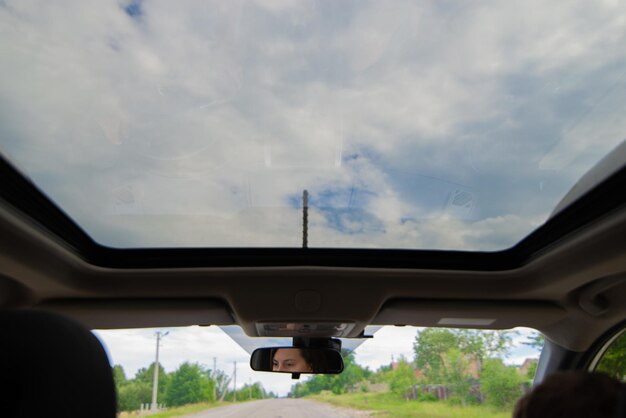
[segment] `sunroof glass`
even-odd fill
[[[510,247],[543,223],[574,182],[622,140],[626,131],[625,36],[626,6],[618,2],[586,3],[525,1],[466,3],[406,1],[388,2],[338,1],[143,1],[99,2],[65,1],[65,5],[8,0],[0,4],[0,150],[100,244],[116,247],[300,247],[303,242],[303,191],[308,190],[308,247],[327,247],[498,250]]]

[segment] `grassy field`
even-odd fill
[[[147,415],[143,415],[144,417],[157,418],[170,418],[182,416],[203,411],[205,410],[232,404],[228,402],[216,402],[214,403],[202,403],[186,405],[181,407],[167,409],[167,410],[155,414]],[[137,413],[129,413],[123,412],[118,415],[119,418],[126,418],[137,417],[140,415]]]
[[[325,394],[314,395],[309,398],[339,406],[370,411],[377,411],[373,415],[379,418],[482,418],[511,418],[511,411],[495,410],[489,407],[480,405],[463,407],[448,404],[442,401],[429,402],[407,401],[395,398],[391,393],[354,393],[341,395]]]

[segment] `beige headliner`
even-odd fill
[[[489,328],[533,327],[545,333],[548,338],[572,350],[583,351],[604,332],[626,318],[626,281],[618,278],[626,273],[626,211],[615,212],[554,245],[524,267],[514,270],[492,272],[395,269],[303,267],[261,268],[111,269],[89,265],[35,225],[5,207],[0,207],[0,306],[48,309],[71,316],[94,328],[118,328],[239,324],[251,336],[256,335],[255,321],[351,321],[357,324],[354,335],[367,324],[437,326],[442,318],[494,319]],[[593,282],[614,278],[611,288],[603,289],[601,297],[609,305],[604,313],[593,315],[580,308],[581,289]],[[295,303],[295,295],[302,291],[318,292],[322,303],[313,311]],[[593,302],[596,294],[584,295]]]

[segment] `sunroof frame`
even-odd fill
[[[7,160],[0,155],[0,202],[54,236],[77,255],[90,264],[101,267],[130,269],[149,268],[310,266],[415,269],[430,269],[492,271],[510,270],[521,267],[564,237],[625,206],[626,170],[624,166],[511,248],[495,252],[473,251],[380,249],[280,248],[152,248],[120,249],[103,246],[94,240],[36,186]]]

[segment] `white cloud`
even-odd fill
[[[516,333],[513,338],[513,347],[507,354],[504,359],[505,364],[520,366],[527,358],[539,358],[541,352],[542,351],[524,344],[530,341],[527,339],[538,331],[528,328],[515,328]]]
[[[400,356],[404,356],[407,360],[411,361],[415,358],[413,346],[418,328],[412,327],[399,327],[385,326],[374,334],[374,338],[367,340],[359,347],[355,351],[355,358],[357,363],[374,371],[380,367],[389,365],[394,360],[398,360]]]
[[[331,208],[342,212],[311,210],[312,234],[322,246],[471,249],[492,250],[510,246],[539,225],[576,179],[624,136],[623,52],[626,11],[620,4],[605,1],[589,9],[584,3],[487,2],[477,5],[395,2],[393,6],[383,3],[259,2],[143,1],[134,19],[123,11],[127,3],[67,2],[62,6],[26,1],[5,1],[0,9],[0,113],[2,149],[99,241],[112,246],[298,246],[301,220],[296,201],[305,187],[319,200],[324,193],[353,189],[362,192],[359,206],[335,196]],[[470,215],[449,211],[449,197],[457,189],[470,191],[475,201]]]

